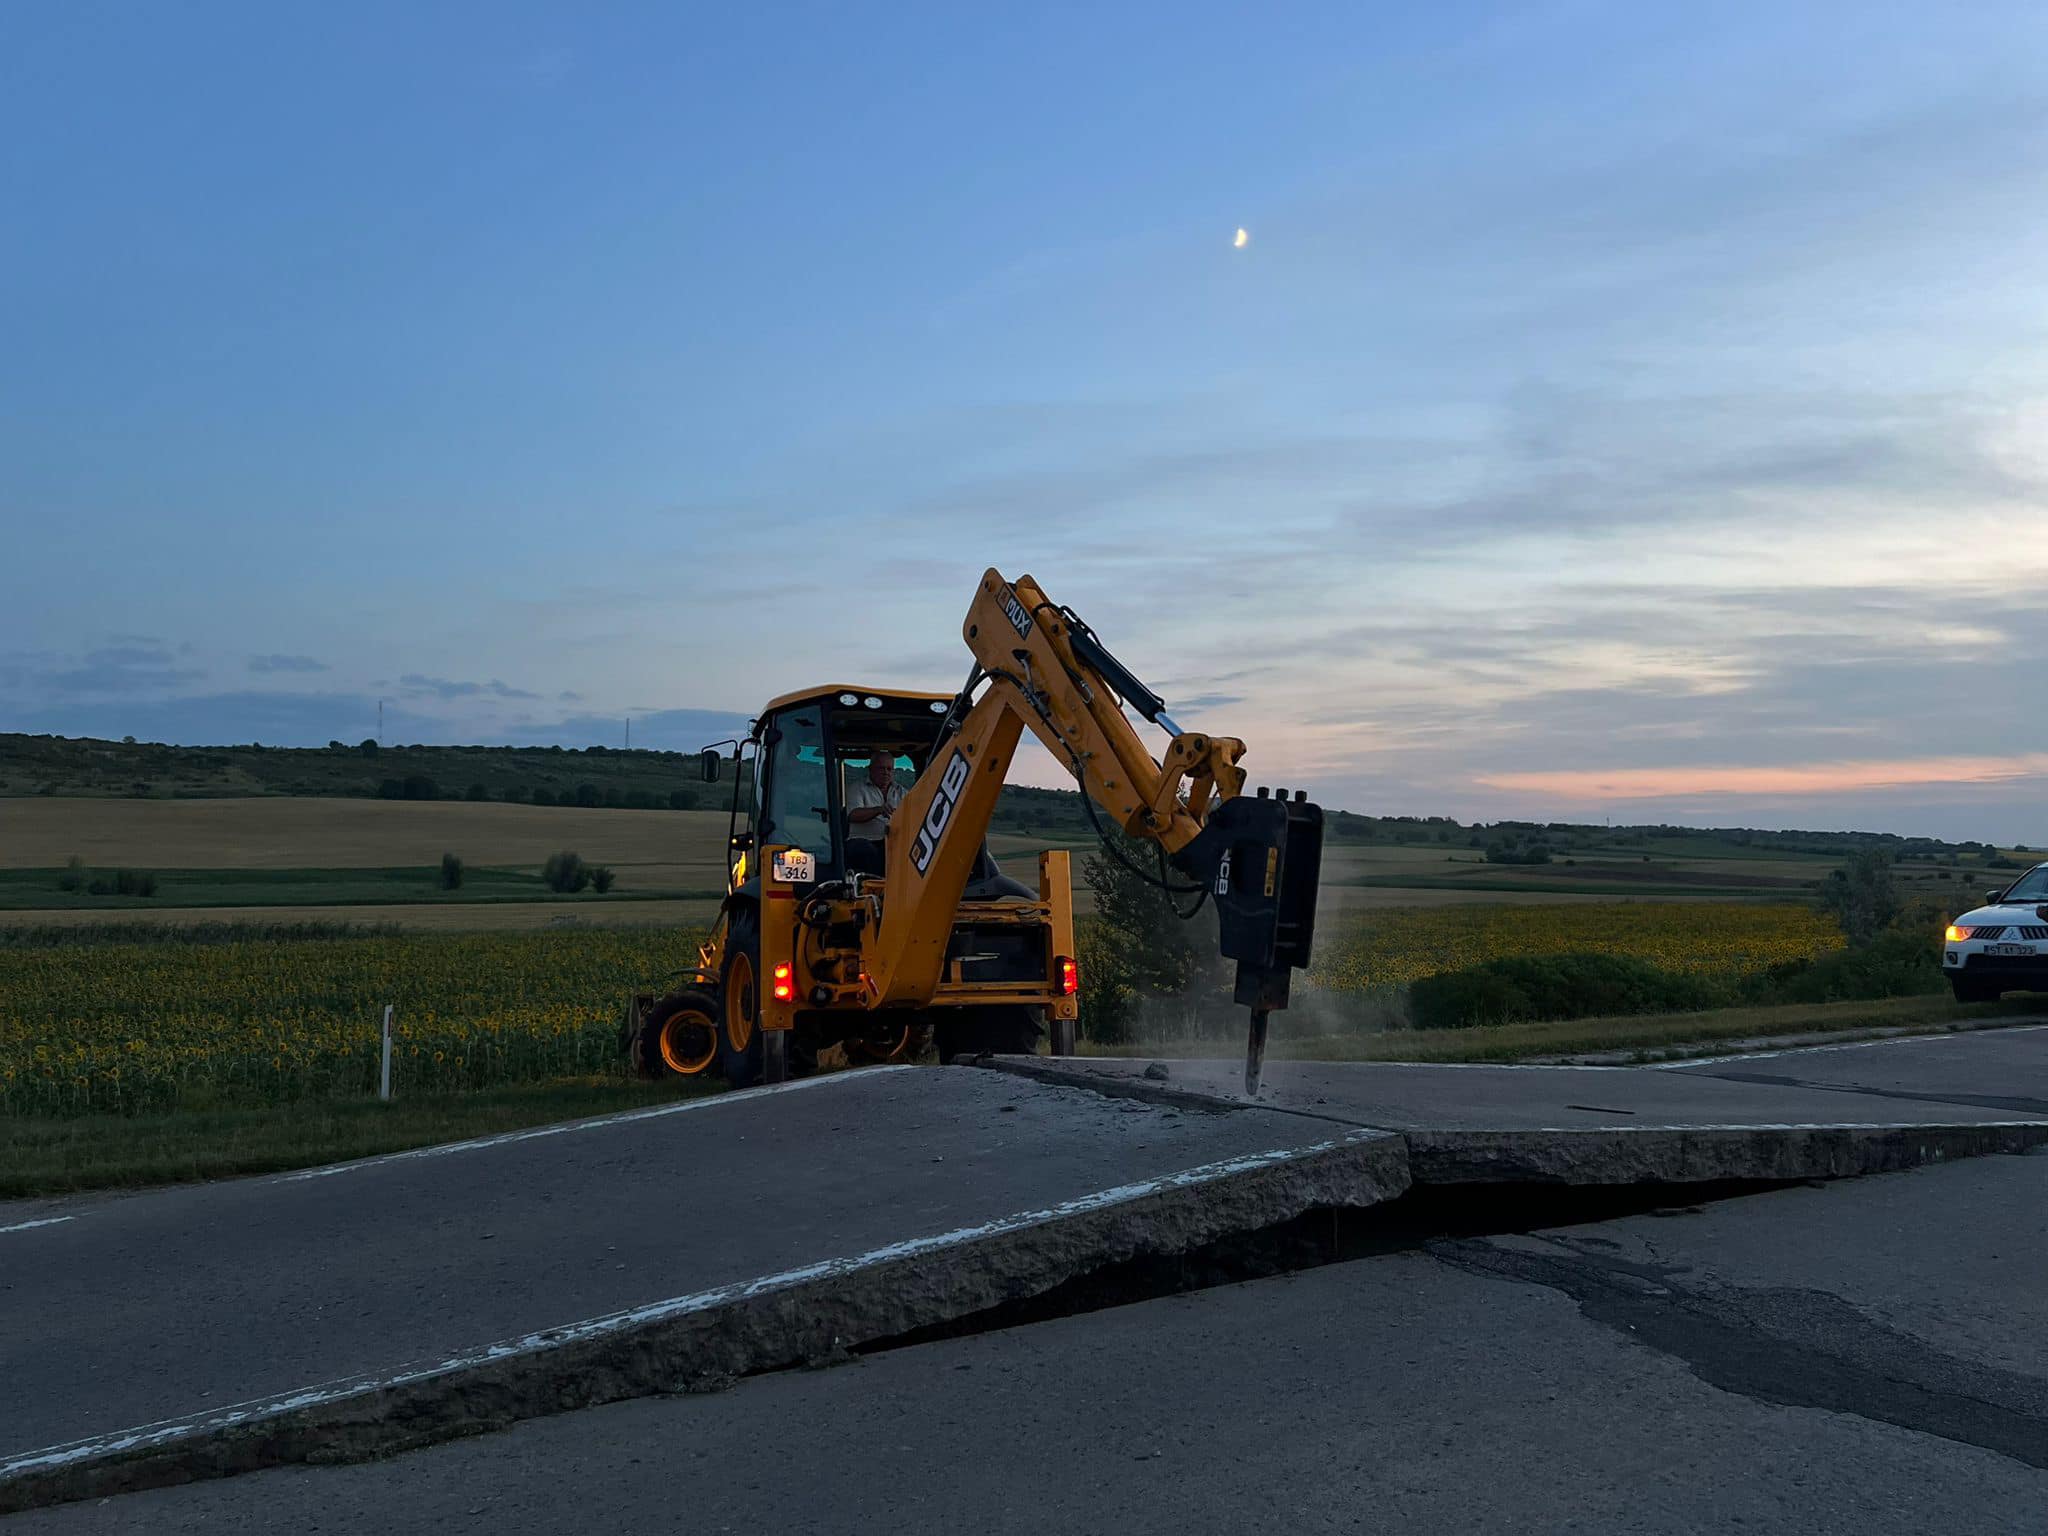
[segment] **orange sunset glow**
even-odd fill
[[[1490,788],[1544,794],[1572,800],[1647,799],[1714,794],[1762,796],[1820,794],[1946,784],[1996,784],[2048,772],[2048,753],[2002,757],[1957,756],[1881,761],[1860,761],[1788,765],[1565,770],[1477,775],[1476,782]]]

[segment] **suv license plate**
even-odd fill
[[[2023,957],[2036,955],[2036,949],[2034,945],[2011,943],[1994,943],[1986,947],[1985,953],[1990,956],[2013,957]]]

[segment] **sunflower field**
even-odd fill
[[[383,1006],[395,1006],[395,1082],[399,1095],[442,1093],[570,1077],[625,1075],[617,1034],[627,996],[637,990],[658,990],[695,959],[698,934],[679,930],[578,928],[525,933],[333,933],[223,929],[196,934],[13,937],[0,945],[0,1114],[58,1116],[273,1104],[375,1092]],[[1841,948],[1843,939],[1830,917],[1794,904],[1617,902],[1576,905],[1479,905],[1365,910],[1326,922],[1309,979],[1315,989],[1338,994],[1391,993],[1419,978],[1502,957],[1597,952],[1636,957],[1673,971],[1738,976]],[[1083,925],[1084,966],[1096,952]]]
[[[1813,958],[1844,946],[1843,934],[1830,914],[1798,904],[1617,902],[1577,904],[1496,904],[1377,909],[1350,914],[1319,934],[1309,980],[1320,989],[1341,993],[1389,991],[1422,978],[1497,959],[1601,952],[1646,961],[1672,972],[1736,977],[1754,974],[1781,963]]]
[[[379,1067],[382,1008],[394,1005],[394,1078],[399,1094],[439,1093],[564,1077],[624,1073],[617,1034],[627,996],[695,962],[695,936],[671,930],[577,929],[537,933],[430,933],[284,939],[219,931],[202,941],[66,942],[0,945],[0,1114],[57,1116],[254,1105],[374,1093]]]

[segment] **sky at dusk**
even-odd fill
[[[1182,724],[1245,737],[1254,776],[1363,813],[1844,827],[2048,843],[2048,11],[2037,5],[1069,5],[0,4],[0,730],[302,745],[370,735],[383,698],[387,741],[595,742],[697,747],[782,690],[824,681],[952,688],[966,672],[959,624],[983,567],[1033,574],[1163,693]]]

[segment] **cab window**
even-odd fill
[[[824,753],[821,712],[814,708],[792,710],[777,717],[768,733],[770,765],[767,777],[766,840],[812,852],[829,861],[832,851],[828,765]]]

